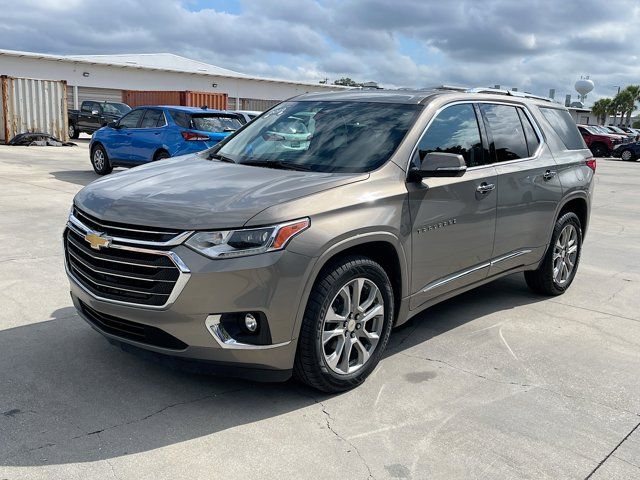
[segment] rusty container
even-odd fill
[[[66,81],[46,80],[14,77],[3,75],[0,79],[0,143],[8,143],[16,134],[32,132],[45,133],[53,136],[62,141],[68,141],[68,129]]]

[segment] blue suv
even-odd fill
[[[115,166],[131,167],[166,158],[193,153],[209,148],[242,126],[243,122],[240,115],[236,113],[204,108],[173,106],[147,106],[134,109],[118,120],[100,129],[93,134],[90,144],[90,159],[95,172],[101,175],[109,174]]]

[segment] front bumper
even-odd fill
[[[293,329],[299,309],[305,283],[313,267],[314,259],[286,250],[233,259],[211,260],[180,244],[172,249],[189,270],[188,279],[172,302],[161,308],[146,307],[142,305],[124,304],[98,298],[88,290],[67,270],[70,281],[72,299],[80,315],[95,329],[112,341],[176,358],[195,360],[209,364],[222,366],[223,372],[230,366],[266,371],[277,370],[290,373],[294,361],[296,345]],[[254,346],[221,343],[205,323],[207,319],[217,314],[258,310],[266,315],[273,344]],[[82,304],[99,313],[127,321],[160,329],[187,346],[180,349],[159,347],[111,333],[87,317],[82,308]]]

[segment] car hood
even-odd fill
[[[190,230],[236,228],[241,226],[258,213],[268,207],[367,178],[369,174],[344,174],[305,172],[247,166],[207,160],[199,156],[190,155],[167,160],[139,167],[100,179],[83,188],[74,199],[75,205],[86,212],[99,218],[108,221],[145,226]]]

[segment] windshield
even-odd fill
[[[132,110],[128,105],[121,103],[109,103],[105,102],[103,105],[103,112],[116,115],[123,115]]]
[[[412,105],[359,102],[284,102],[258,117],[214,153],[240,163],[263,164],[278,164],[280,168],[290,167],[321,172],[364,172],[373,170],[385,163],[396,149],[414,122],[422,107],[418,105]]]

